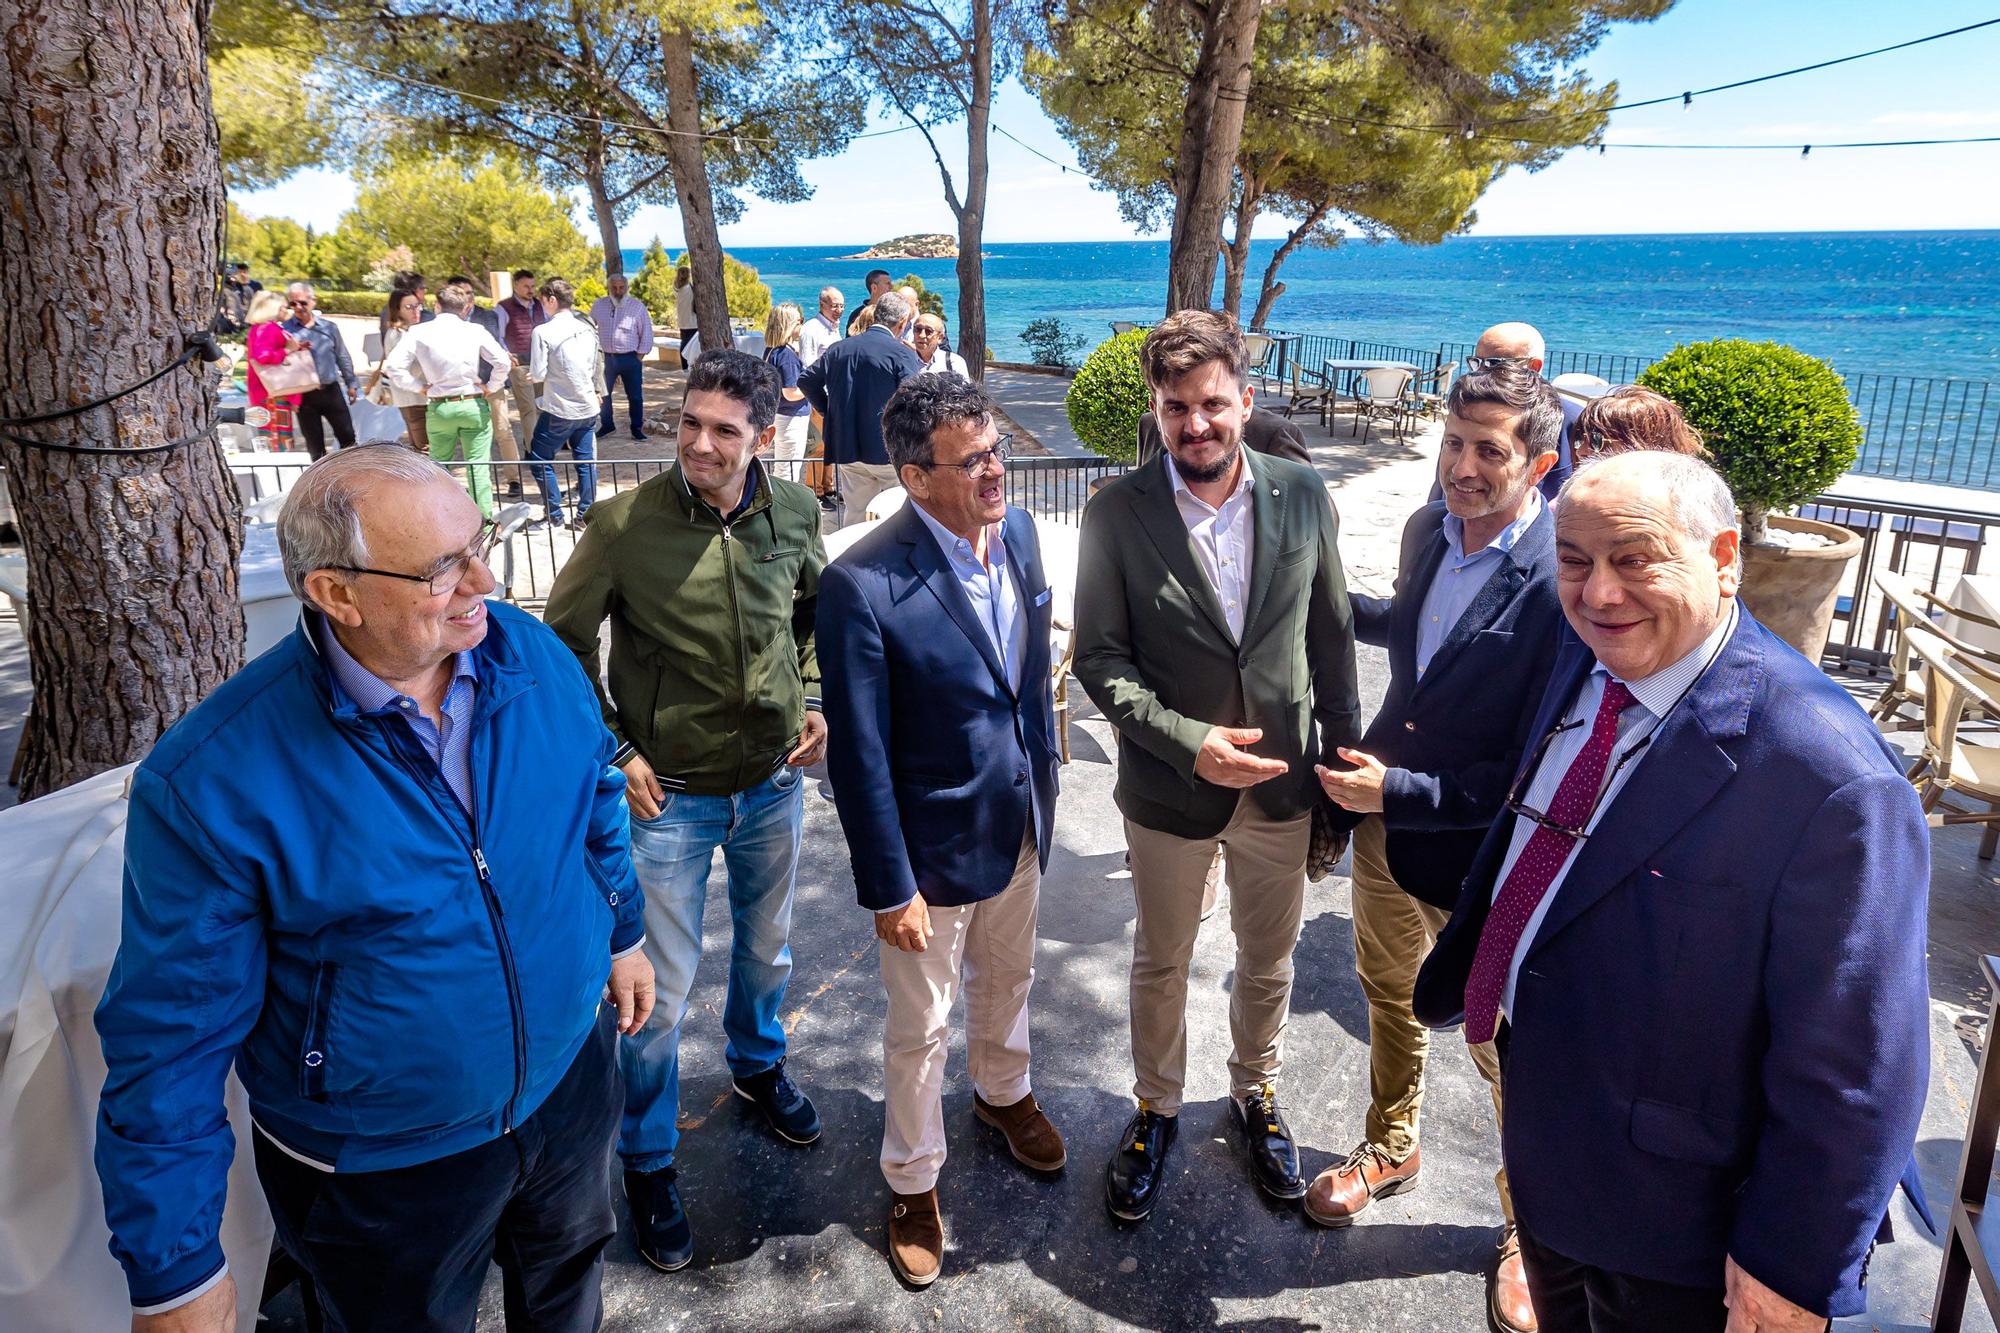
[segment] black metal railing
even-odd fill
[[[1845,572],[1824,657],[1835,665],[1873,669],[1889,661],[1894,613],[1873,579],[1878,572],[1895,572],[1949,601],[1961,576],[1978,573],[1984,549],[2000,525],[2000,516],[1955,508],[1904,503],[1832,493],[1800,508],[1800,515],[1848,528],[1862,538],[1862,550]]]

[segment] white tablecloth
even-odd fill
[[[765,339],[762,332],[743,332],[734,334],[734,349],[761,358],[765,349]],[[701,353],[701,340],[697,333],[688,343],[683,353],[686,364],[691,364]]]
[[[1992,575],[1966,575],[1961,577],[1950,599],[1951,604],[1993,620],[2000,620],[2000,578]],[[2000,631],[1949,614],[1943,621],[1944,631],[1981,648],[2000,653]]]
[[[8,880],[0,897],[0,1324],[7,1333],[69,1333],[127,1328],[130,1316],[124,1277],[110,1253],[99,1185],[92,1161],[97,1104],[105,1069],[91,1016],[106,983],[119,938],[127,766],[0,814],[0,845],[7,849]],[[223,1244],[239,1291],[238,1328],[253,1330],[271,1241],[271,1221],[253,1168],[245,1094],[232,1074],[225,1102],[238,1141],[222,1228]]]

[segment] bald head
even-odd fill
[[[1537,372],[1543,367],[1546,356],[1546,345],[1542,334],[1533,326],[1524,322],[1507,322],[1491,326],[1481,334],[1474,349],[1474,356],[1526,360]]]

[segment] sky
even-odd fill
[[[2000,24],[1978,32],[1758,86],[1612,116],[1607,153],[1576,151],[1537,173],[1509,171],[1481,199],[1473,234],[1506,235],[2000,228],[2000,144],[1798,152],[1801,143],[2000,135]],[[1617,80],[1621,100],[1638,100],[1767,74],[2000,16],[2000,3],[1944,0],[1890,6],[1878,0],[1684,0],[1652,23],[1617,25],[1582,65],[1595,81]],[[743,219],[721,229],[725,246],[868,243],[906,233],[956,231],[929,149],[915,130],[858,141],[840,155],[802,164],[815,196],[805,203],[777,204],[750,198]],[[1076,157],[1031,94],[1012,82],[996,96],[994,121],[1029,147],[994,134],[987,237],[994,242],[1134,239],[1140,235],[1118,215],[1115,199],[1075,170]],[[286,216],[330,229],[354,197],[354,181],[340,173],[309,170],[269,190],[238,193],[236,202],[252,214]],[[656,235],[678,249],[682,225],[675,209],[642,207],[621,231],[623,245],[637,248]],[[1620,144],[1789,144],[1790,151],[1691,151]],[[957,178],[962,181],[963,126],[938,135]],[[1256,234],[1282,236],[1284,220],[1266,217]],[[877,113],[870,130],[902,125],[901,116]],[[576,213],[587,234],[596,236],[579,192]],[[907,189],[884,191],[883,181],[902,181]]]

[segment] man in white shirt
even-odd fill
[[[545,516],[530,527],[565,526],[561,489],[548,460],[567,447],[577,462],[576,511],[573,528],[579,529],[587,522],[595,491],[594,440],[601,396],[600,356],[595,330],[574,314],[574,287],[564,279],[550,278],[540,286],[540,301],[547,318],[533,329],[529,342],[529,380],[543,385],[530,449],[531,469],[542,494]]]
[[[913,311],[920,311],[922,307],[920,299],[914,287],[907,285],[895,288],[895,294],[902,298]],[[915,324],[913,323],[903,330],[902,338],[906,345],[914,346],[914,336]]]
[[[836,286],[825,286],[819,293],[818,312],[800,327],[800,355],[803,366],[811,366],[826,348],[841,337],[840,323],[844,310],[844,296]]]
[[[439,318],[412,328],[398,343],[383,365],[384,373],[392,385],[406,392],[427,395],[426,426],[432,460],[447,463],[462,449],[468,468],[468,490],[484,517],[494,517],[490,459],[493,436],[490,396],[504,389],[509,365],[509,353],[493,336],[464,318],[475,302],[473,290],[467,283],[450,282],[438,293]],[[478,369],[481,356],[486,357],[490,378],[482,383]]]
[[[925,313],[917,317],[911,345],[925,364],[924,373],[951,373],[970,379],[966,361],[962,356],[950,350],[944,321],[941,316]]]
[[[609,436],[614,426],[610,388],[623,381],[631,435],[634,440],[645,440],[642,359],[653,350],[653,320],[644,302],[628,294],[628,281],[622,273],[611,275],[607,281],[608,295],[595,301],[590,309],[591,320],[596,326],[602,350],[607,388],[599,420],[598,435]]]

